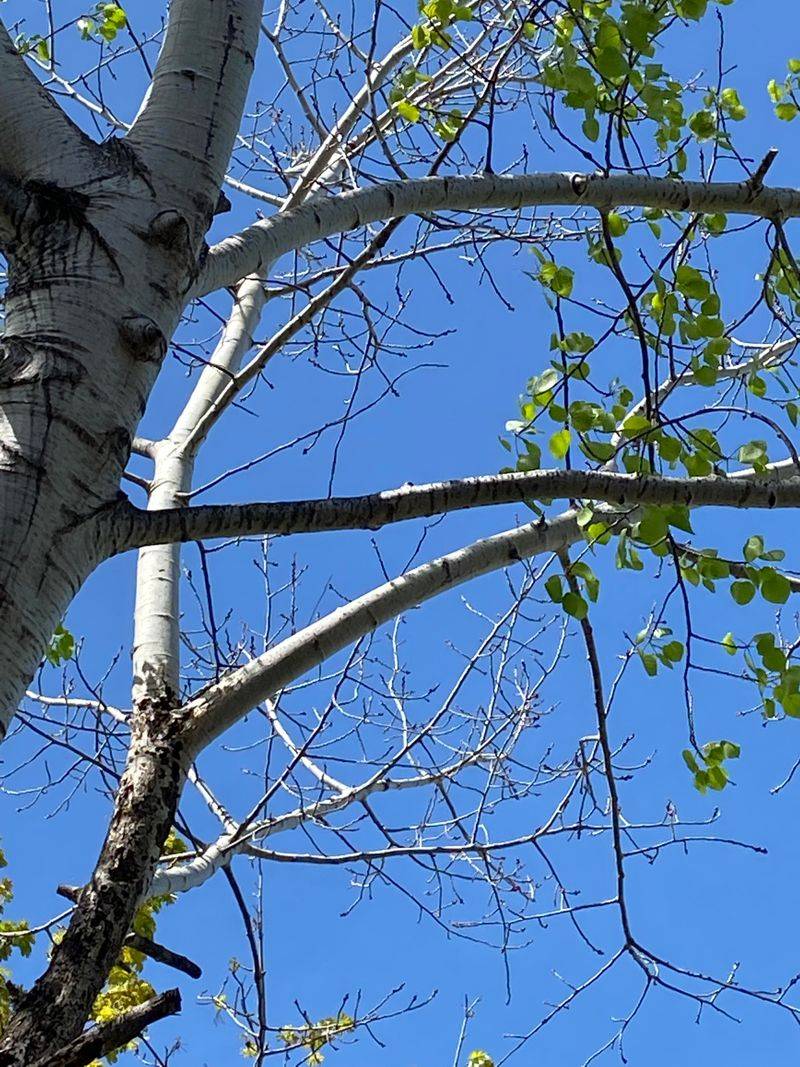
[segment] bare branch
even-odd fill
[[[577,499],[627,507],[643,505],[764,509],[794,508],[800,504],[800,480],[793,460],[771,466],[765,478],[731,477],[673,478],[578,470],[545,470],[481,476],[416,486],[412,485],[361,496],[235,505],[213,505],[146,511],[126,505],[114,513],[113,552],[157,544],[258,535],[283,535],[353,529],[377,529],[385,525],[467,509],[537,500]]]
[[[211,247],[195,296],[233,285],[249,274],[259,272],[282,255],[334,234],[346,232],[376,221],[441,211],[472,211],[487,207],[519,210],[534,206],[583,206],[605,211],[623,205],[703,213],[721,212],[767,218],[800,216],[800,189],[764,187],[757,192],[745,183],[710,183],[632,175],[604,176],[574,173],[543,173],[526,175],[459,175],[394,181],[319,199],[292,211],[276,213]]]
[[[478,541],[420,566],[348,603],[271,648],[268,652],[229,674],[200,694],[187,707],[190,717],[187,722],[187,752],[198,752],[256,706],[284,686],[395,616],[471,579],[503,568],[514,562],[573,543],[582,536],[574,511],[569,511],[550,522],[538,521]]]
[[[92,1028],[79,1036],[53,1055],[49,1055],[37,1063],[35,1067],[84,1067],[97,1057],[106,1055],[119,1049],[141,1035],[149,1025],[171,1015],[177,1014],[181,1008],[181,997],[178,989],[172,989],[151,999],[110,1021]]]

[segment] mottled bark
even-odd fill
[[[376,221],[439,211],[470,211],[488,208],[520,209],[536,206],[591,207],[605,211],[624,205],[703,213],[721,212],[767,218],[800,216],[800,190],[789,188],[755,188],[747,183],[702,182],[634,175],[610,175],[570,173],[539,173],[513,175],[475,174],[392,181],[318,199],[290,211],[259,221],[212,247],[195,291],[201,294],[236,282],[284,254],[336,233],[352,230]]]
[[[134,726],[127,768],[120,783],[111,824],[92,878],[82,891],[68,929],[55,951],[48,970],[19,1004],[0,1042],[0,1067],[27,1067],[57,1050],[81,1032],[94,1001],[116,959],[140,901],[147,888],[162,847],[171,828],[183,780],[181,737],[182,719],[169,704],[147,707]]]
[[[35,1067],[83,1067],[91,1061],[125,1046],[140,1035],[151,1024],[180,1011],[181,999],[179,990],[173,989],[154,997],[117,1018],[84,1033],[56,1053],[39,1062]]]

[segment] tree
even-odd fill
[[[800,716],[798,642],[757,608],[784,605],[799,585],[749,513],[800,507],[794,366],[800,278],[790,241],[800,190],[767,184],[777,152],[734,132],[748,114],[713,29],[731,0],[555,0],[356,6],[301,2],[264,14],[256,0],[175,0],[139,15],[115,3],[44,5],[42,26],[6,24],[2,32],[0,238],[8,265],[0,404],[0,721],[23,739],[45,734],[48,755],[69,754],[68,775],[92,776],[113,802],[101,854],[82,887],[64,887],[70,915],[29,990],[9,984],[0,1065],[81,1064],[121,1048],[180,1005],[141,976],[146,957],[196,974],[193,962],[155,942],[155,914],[165,901],[221,876],[229,880],[254,956],[246,984],[233,968],[234,999],[213,999],[238,1025],[257,1064],[281,1047],[314,1063],[334,1044],[400,1009],[392,1002],[274,1028],[266,1012],[264,959],[233,862],[346,865],[361,872],[363,890],[396,882],[391,863],[409,860],[453,899],[484,885],[504,949],[537,918],[536,888],[546,883],[586,944],[582,912],[547,851],[552,837],[598,835],[609,844],[612,896],[584,906],[610,910],[618,945],[524,1040],[625,960],[644,984],[640,1000],[606,1047],[617,1046],[652,989],[671,990],[711,1013],[736,994],[798,1019],[789,996],[666,958],[642,939],[631,917],[627,865],[692,838],[673,807],[664,823],[623,816],[625,743],[608,718],[623,680],[679,672],[685,711],[684,759],[697,791],[724,791],[741,745],[696,727],[692,685],[701,670],[752,685],[765,722]],[[452,324],[417,321],[414,287],[431,278],[447,310],[459,254],[505,306],[505,277],[512,269],[550,316],[537,316],[535,368],[503,439],[511,467],[487,473],[342,497],[332,494],[341,441],[357,418],[397,392],[406,372],[387,371],[383,358],[437,345]],[[329,429],[335,438],[327,496],[281,502],[194,502],[266,457],[252,453],[228,471],[209,448],[251,403],[263,413],[268,371],[293,357],[319,369],[314,388],[333,398],[322,425],[292,443],[311,449]],[[470,542],[419,562],[431,527],[418,528],[415,558],[372,588],[315,606],[297,570],[273,584],[275,539],[368,530],[490,506],[510,506],[524,521]],[[471,579],[507,569],[508,604],[485,615],[485,632],[443,697],[408,682],[399,619]],[[137,551],[131,708],[117,707],[85,679],[66,611],[93,571]],[[577,651],[587,660],[592,733],[575,732],[569,755],[531,754],[530,734],[549,722],[540,694]],[[251,553],[255,543],[269,617],[262,633],[216,614],[209,552]],[[215,795],[197,766],[232,730],[264,760],[257,795],[243,818],[241,797]],[[645,623],[606,599],[615,567],[665,582]],[[788,57],[788,73],[769,84],[776,129],[798,115],[800,61]],[[712,633],[694,621],[704,596],[726,592],[752,612]],[[700,32],[719,75],[673,74],[688,35]],[[604,609],[626,634],[614,682],[595,620]],[[219,825],[209,841],[179,806],[188,783]],[[693,527],[699,509],[737,509],[709,548]],[[31,952],[34,934],[23,924],[7,926],[7,951]],[[199,545],[199,583],[182,572],[182,544]],[[757,282],[746,289],[726,251],[731,240]],[[135,118],[121,118],[144,74],[149,85]],[[416,899],[431,921],[444,924],[445,905]],[[544,867],[540,876],[513,858],[526,847]],[[305,692],[325,692],[321,710],[298,706]],[[552,150],[556,172],[531,166]],[[285,852],[267,838],[296,832]]]

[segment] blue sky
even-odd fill
[[[793,915],[799,866],[795,817],[800,781],[776,796],[770,794],[800,753],[794,721],[763,728],[759,715],[739,716],[753,694],[713,675],[697,675],[693,682],[700,740],[728,736],[743,746],[735,786],[708,798],[696,794],[680,758],[687,728],[679,676],[649,680],[634,663],[621,688],[612,723],[617,744],[632,734],[628,760],[650,766],[621,787],[623,813],[632,820],[659,821],[671,800],[685,820],[705,820],[719,804],[718,835],[766,846],[767,856],[713,842],[666,850],[652,866],[643,858],[628,863],[632,922],[645,946],[683,966],[724,975],[740,960],[740,980],[757,988],[773,987],[800,970],[800,933]],[[270,1022],[297,1022],[295,999],[315,1018],[329,1014],[360,988],[368,1005],[404,983],[398,1001],[439,991],[429,1007],[376,1029],[384,1049],[363,1038],[325,1061],[350,1066],[440,1067],[452,1062],[465,999],[479,1001],[464,1049],[484,1048],[498,1059],[509,1046],[504,1034],[524,1032],[603,962],[583,945],[564,917],[528,931],[529,944],[511,954],[512,1000],[507,1005],[501,953],[446,935],[399,893],[383,886],[343,919],[356,894],[345,870],[275,864],[263,870]],[[495,275],[514,310],[507,310],[474,268],[452,258],[440,266],[455,301],[449,304],[428,272],[411,270],[405,280],[414,327],[443,334],[424,349],[392,364],[394,374],[419,361],[438,365],[408,375],[393,396],[351,425],[341,444],[333,491],[347,493],[496,470],[507,461],[497,441],[527,378],[546,366],[552,319],[539,290],[524,273],[536,266],[531,256],[492,252]],[[37,923],[60,909],[54,886],[86,879],[105,824],[107,805],[91,786],[77,790],[65,811],[54,812],[67,791],[57,788],[31,806],[24,790],[41,777],[40,769],[13,776],[3,797],[3,841],[18,894],[14,911]],[[799,1032],[787,1014],[739,999],[725,1001],[740,1025],[706,1010],[698,1027],[696,1003],[657,990],[652,993],[625,1040],[629,1063],[657,1065],[711,1058],[731,1064],[795,1062]],[[184,1049],[173,1062],[199,1067],[238,1061],[234,1029],[192,1001],[197,993],[216,993],[230,957],[244,958],[243,930],[221,877],[167,909],[159,924],[159,939],[198,960],[206,972],[199,984],[182,983],[186,1007],[180,1023],[163,1023],[154,1035],[158,1047],[180,1032]],[[750,116],[736,131],[738,149],[758,160],[773,143],[781,149],[769,180],[793,184],[797,127],[774,119],[765,86],[799,49],[789,0],[739,0],[724,10],[728,84],[736,85]],[[237,412],[215,436],[198,468],[198,483],[339,415],[350,383],[320,371],[304,356],[276,362],[251,407],[260,417]],[[81,665],[93,679],[120,653],[105,696],[126,705],[135,560],[127,556],[105,565],[88,583],[68,615],[69,626],[85,643]],[[446,690],[459,668],[453,649],[481,636],[461,597],[492,615],[508,603],[504,581],[496,576],[442,598],[409,617],[402,631],[417,690]],[[641,992],[642,973],[627,960],[511,1061],[548,1067],[577,1067],[610,1038]],[[383,580],[369,533],[294,538],[273,547],[277,575],[285,577],[293,559],[307,569],[299,612],[308,615],[329,584],[351,596]],[[668,587],[669,578],[616,572],[610,552],[596,557],[603,593],[594,617],[607,681],[613,676],[620,652]],[[206,499],[235,500],[325,495],[336,434],[327,433],[307,455],[294,448],[219,487]],[[531,759],[552,743],[564,752],[593,727],[582,649],[573,641],[568,660],[546,690],[545,702],[557,709],[524,744]],[[264,613],[263,588],[250,549],[211,556],[219,614],[230,608],[234,635],[242,621],[257,628]],[[706,514],[696,524],[697,541],[736,553],[751,532],[786,548],[792,567],[796,536],[793,516]],[[762,231],[722,240],[714,249],[724,298],[741,308],[758,292],[753,277],[765,263]],[[611,853],[600,840],[560,841],[553,853],[565,878],[588,899],[613,893]],[[697,629],[716,638],[729,629],[750,633],[775,625],[768,604],[738,610],[724,590],[693,598]],[[240,815],[259,786],[232,745],[253,740],[248,726],[203,761],[202,770]],[[422,559],[512,525],[519,508],[457,515],[428,532]],[[716,21],[712,15],[667,49],[667,63],[685,79],[715,67]],[[166,367],[143,428],[152,435],[164,430],[187,386],[184,369],[174,361]],[[381,553],[389,573],[399,572],[420,538],[415,525],[381,534]],[[496,834],[525,833],[542,810],[531,796],[493,825]],[[614,913],[588,917],[586,930],[611,952],[619,942]],[[142,80],[133,70],[112,89],[121,114],[132,117]],[[537,169],[570,169],[578,164],[562,147],[548,155],[537,141],[530,162]],[[252,206],[235,199],[234,210],[216,222],[215,237],[251,220]],[[608,377],[632,367],[631,343],[616,341],[607,356]],[[612,296],[595,267],[575,283],[584,296]],[[511,159],[528,135],[517,117],[498,151]],[[33,739],[20,736],[1,754],[6,770],[31,751]],[[393,281],[374,276],[367,281],[375,300],[392,300]],[[64,63],[83,62],[77,34],[65,37]],[[190,797],[186,813],[201,834],[213,827]],[[183,328],[183,341],[212,333],[209,317]],[[419,875],[409,865],[393,869],[398,880],[419,890]],[[248,893],[254,891],[255,873],[242,860],[236,868]],[[173,984],[173,976],[154,966],[147,974],[160,989]],[[2,10],[7,25],[29,8],[12,0]],[[267,312],[260,336],[279,322],[283,307]],[[583,252],[555,249],[557,257],[580,266]],[[132,19],[152,18],[148,5],[130,3]],[[626,263],[636,261],[635,237],[625,243]],[[197,552],[189,547],[185,565],[198,574]],[[784,611],[785,632],[794,634],[794,612]],[[29,32],[42,29],[39,13],[29,16]],[[465,903],[464,917],[481,904],[476,896]],[[253,102],[268,91],[256,81]],[[307,699],[324,702],[324,686]]]

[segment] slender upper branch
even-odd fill
[[[351,601],[306,627],[240,668],[231,672],[197,696],[188,708],[186,747],[191,754],[197,753],[251,710],[283,687],[394,617],[454,587],[533,555],[552,551],[578,540],[582,535],[573,510],[549,522],[533,522],[481,540],[415,568]]]
[[[550,521],[540,520],[485,538],[422,565],[375,588],[312,623],[202,691],[188,707],[186,750],[197,753],[261,702],[357,640],[397,616],[454,587],[534,555],[561,550],[582,538],[575,511],[570,509]],[[691,491],[700,482],[710,498],[716,493],[732,502],[738,492],[751,495],[763,507],[775,507],[782,494],[794,494],[795,506],[800,499],[800,481],[791,462],[774,464],[759,479],[751,468],[726,478],[684,480],[574,472],[540,472],[553,478],[545,495],[552,497],[556,478],[565,476],[597,480],[610,477],[614,486],[629,485],[628,515],[610,511],[610,520],[630,521],[639,504],[649,502],[636,495],[637,486],[676,483]],[[697,505],[679,493],[653,502]],[[626,505],[618,489],[616,497],[609,493],[615,504]],[[577,484],[564,495],[582,497]]]
[[[147,511],[126,504],[106,519],[113,524],[109,537],[112,553],[158,544],[255,535],[283,535],[350,529],[375,529],[393,523],[471,508],[536,500],[578,499],[622,506],[682,504],[691,507],[722,507],[768,509],[800,506],[800,479],[792,460],[771,466],[769,476],[762,479],[721,477],[677,478],[575,470],[549,470],[481,476],[399,488],[358,496],[281,502],[199,506]]]
[[[603,176],[571,173],[543,173],[525,175],[480,175],[435,177],[393,181],[316,200],[290,211],[279,212],[250,226],[211,248],[197,287],[196,296],[233,284],[282,255],[315,241],[377,221],[436,211],[467,211],[486,208],[520,209],[535,206],[584,206],[606,211],[624,205],[706,213],[722,212],[771,218],[800,216],[800,189],[763,187],[758,191],[746,183],[709,183],[634,175]]]

